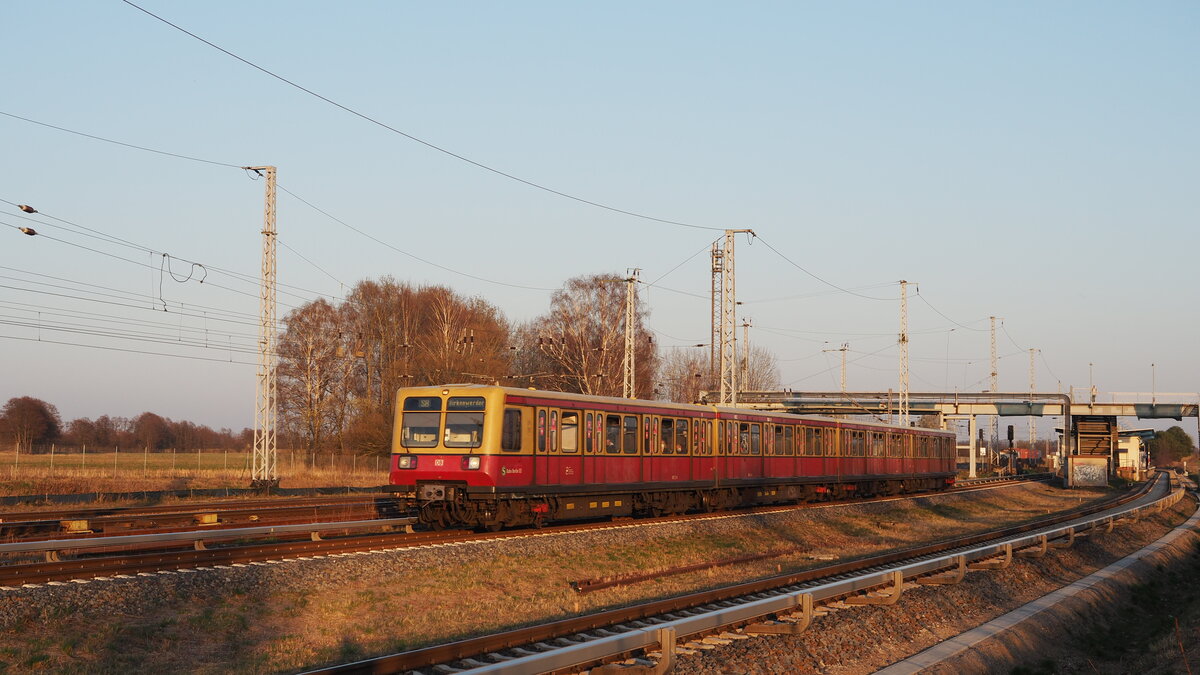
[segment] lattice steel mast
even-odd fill
[[[722,296],[724,261],[724,249],[717,240],[713,242],[711,252],[712,271],[711,286],[711,321],[710,350],[709,388],[719,387],[720,375]]]
[[[909,282],[901,279],[900,284],[901,296],[899,346],[900,356],[899,379],[899,423],[904,426],[909,425],[909,342],[907,330],[908,317],[907,296],[907,286]]]
[[[736,348],[736,288],[734,254],[735,235],[739,233],[747,233],[753,236],[754,232],[748,229],[727,229],[725,233],[723,248],[721,252],[719,270],[717,264],[716,247],[714,243],[713,287],[714,291],[713,305],[714,309],[713,324],[719,339],[713,341],[719,343],[719,390],[721,403],[737,404],[737,376],[738,366]],[[719,285],[720,291],[719,301],[715,294]],[[719,306],[719,322],[715,311]]]
[[[991,316],[990,321],[990,391],[994,393],[998,391],[998,362],[996,332],[996,316]],[[991,418],[990,429],[990,439],[989,452],[994,452],[996,444],[998,443],[998,416],[994,414]]]
[[[1036,381],[1035,358],[1036,348],[1029,348],[1029,383],[1031,398],[1036,391]],[[1036,425],[1034,416],[1030,415],[1028,418],[1029,449],[1032,457],[1036,435]]]
[[[637,296],[637,284],[639,279],[640,269],[635,267],[627,279],[624,335],[623,384],[623,397],[628,398],[634,398],[636,394],[635,381],[635,332]]]
[[[276,460],[277,379],[276,356],[276,167],[272,166],[243,167],[266,177],[262,262],[260,289],[260,319],[258,384],[256,402],[255,432],[252,464],[252,486],[258,488],[276,487],[279,483]]]

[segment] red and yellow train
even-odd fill
[[[943,431],[791,414],[469,384],[405,388],[398,391],[389,482],[419,510],[421,521],[432,527],[473,527],[489,529],[562,520],[707,511],[741,506],[943,490],[954,483],[954,434]]]

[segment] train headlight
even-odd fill
[[[462,468],[468,470],[476,470],[480,468],[480,456],[464,456],[462,459]]]
[[[397,468],[402,469],[415,469],[417,465],[417,457],[413,455],[399,455],[397,459]]]

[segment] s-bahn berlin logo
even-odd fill
[[[511,468],[502,466],[500,470],[501,475],[504,476],[510,474],[522,474],[522,468],[516,467]]]

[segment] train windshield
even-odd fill
[[[409,448],[420,448],[435,447],[438,442],[438,438],[441,414],[436,412],[404,412],[402,420],[401,446]]]
[[[447,403],[447,409],[445,429],[445,447],[470,448],[480,447],[482,438],[485,401],[483,397],[451,397]]]
[[[440,397],[430,396],[421,397],[411,396],[404,399],[401,435],[401,446],[408,448],[416,448],[435,447],[438,443],[441,419],[441,413],[442,403]]]

